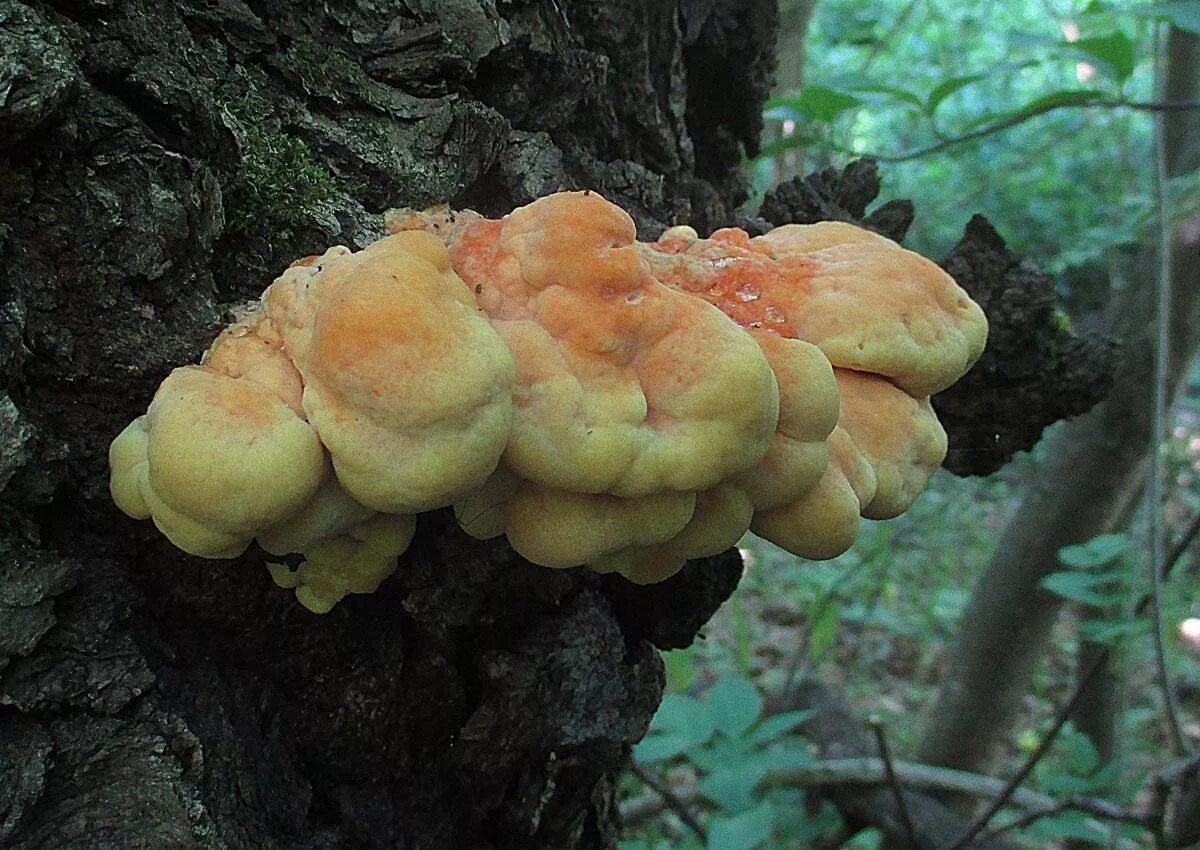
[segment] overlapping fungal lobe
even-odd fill
[[[986,320],[981,311],[938,266],[880,236],[845,223],[827,222],[814,225],[787,225],[753,239],[739,229],[720,230],[703,240],[689,227],[674,228],[643,249],[657,278],[720,307],[760,341],[780,381],[781,421],[772,449],[762,463],[736,480],[754,503],[753,530],[792,552],[810,558],[832,558],[850,546],[858,529],[858,517],[887,518],[903,513],[921,491],[945,455],[946,438],[927,397],[954,382],[973,364],[986,342]],[[787,361],[785,351],[796,357],[805,345],[820,353],[819,361]]]
[[[678,570],[700,536],[685,531],[696,512],[697,496],[758,463],[769,448],[779,414],[776,380],[761,349],[718,309],[663,285],[652,275],[635,240],[634,224],[628,215],[596,194],[576,191],[542,199],[499,220],[478,219],[460,229],[450,241],[452,266],[472,287],[479,302],[512,353],[517,366],[513,427],[503,464],[507,479],[458,504],[459,518],[471,533],[503,531],[523,557],[552,567],[588,563],[634,575],[643,561],[654,559],[656,574]],[[746,530],[748,514],[740,530],[725,535],[724,550]]]
[[[750,241],[751,249],[771,256],[798,281],[807,278],[808,284],[783,287],[776,293],[798,336],[817,345],[834,366],[882,375],[914,398],[923,398],[944,390],[964,374],[982,354],[987,338],[987,320],[981,308],[938,265],[884,237],[842,222],[822,222],[811,225],[784,225]]]
[[[498,462],[509,428],[513,363],[463,283],[450,271],[444,245],[426,234],[412,234],[382,241],[357,254],[341,246],[294,264],[242,318],[219,336],[200,364],[175,369],[159,388],[148,410],[117,437],[110,449],[110,486],[115,503],[132,517],[151,518],[176,546],[194,555],[234,558],[255,538],[269,554],[304,556],[297,570],[273,564],[272,575],[312,611],[326,612],[348,593],[372,592],[391,571],[413,535],[415,510],[446,504],[485,481]]]
[[[204,557],[233,557],[242,552],[260,529],[279,523],[299,510],[315,494],[327,472],[327,461],[319,438],[300,410],[301,383],[270,323],[259,313],[229,328],[216,340],[201,366],[186,366],[173,370],[155,394],[147,412],[124,429],[110,447],[110,489],[117,506],[135,518],[152,518],[159,529],[181,550]]]
[[[494,468],[508,440],[514,367],[507,349],[478,308],[469,289],[451,269],[444,245],[428,233],[408,232],[391,235],[354,254],[335,248],[311,265],[294,265],[263,294],[264,310],[275,321],[304,384],[303,409],[331,456],[339,480],[355,499],[372,509],[392,513],[411,513],[442,506],[481,486]]]

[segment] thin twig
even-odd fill
[[[1009,801],[1021,784],[1050,749],[1087,687],[1107,662],[1111,653],[1106,646],[1095,658],[1075,687],[1067,701],[1061,706],[1050,729],[1014,776],[1009,780],[1004,789],[981,814],[977,816],[957,842],[950,849],[961,850],[973,841],[986,827],[991,820]]]
[[[886,781],[885,765],[881,759],[872,757],[823,759],[785,769],[769,771],[755,787],[759,790],[778,788],[816,788],[832,786],[878,786]],[[893,769],[899,785],[912,790],[960,793],[979,798],[994,797],[1004,789],[1006,783],[994,777],[912,762],[893,761]],[[661,795],[651,793],[626,801],[620,808],[627,824],[640,823],[662,810]],[[1024,809],[1039,808],[1054,804],[1054,798],[1041,792],[1019,789],[1012,794],[1012,805]],[[699,791],[692,786],[672,792],[685,807],[703,803]]]
[[[636,777],[660,796],[668,808],[679,817],[682,822],[695,833],[702,843],[707,844],[707,832],[691,812],[687,803],[683,800],[671,789],[651,775],[639,765],[631,762],[631,770]]]
[[[1166,145],[1166,113],[1158,113],[1155,123],[1155,186],[1159,232],[1159,262],[1157,288],[1157,333],[1154,364],[1154,398],[1151,421],[1150,448],[1150,469],[1146,489],[1147,530],[1150,556],[1150,615],[1153,637],[1157,684],[1163,695],[1169,747],[1177,756],[1186,750],[1173,686],[1168,668],[1166,644],[1166,627],[1163,614],[1163,593],[1165,550],[1161,518],[1162,484],[1164,469],[1161,445],[1165,430],[1170,339],[1172,258],[1174,243],[1169,211],[1168,171]],[[1165,91],[1168,25],[1157,28],[1156,72],[1160,91]]]
[[[1045,104],[1029,109],[1021,110],[1001,120],[961,135],[944,139],[926,146],[898,154],[863,153],[846,151],[860,157],[865,156],[884,162],[904,162],[930,155],[961,144],[989,136],[1022,124],[1032,119],[1057,110],[1071,108],[1089,108],[1128,109],[1139,111],[1163,113],[1172,111],[1200,109],[1200,101],[1141,102],[1105,99],[1098,99],[1076,102],[1064,102]]]
[[[1131,824],[1151,830],[1151,817],[1144,811],[1127,809],[1107,801],[1094,798],[1067,797],[1050,806],[1030,810],[1016,818],[981,834],[978,839],[978,843],[985,845],[993,839],[1009,831],[1027,826],[1041,819],[1068,811],[1080,811],[1107,821]]]
[[[887,782],[885,762],[881,758],[862,757],[845,759],[824,759],[786,769],[769,771],[756,786],[758,793],[774,788],[873,787]],[[895,783],[911,792],[951,792],[980,798],[995,797],[1005,789],[1005,783],[995,777],[917,763],[892,761]],[[1012,792],[1009,804],[1026,811],[1043,811],[1061,804],[1068,810],[1086,813],[1100,818],[1145,825],[1152,829],[1154,813],[1123,808],[1102,798],[1077,794],[1061,801],[1041,792],[1020,788]],[[622,818],[627,827],[636,827],[668,808],[662,795],[652,791],[622,803],[620,807]],[[694,784],[675,791],[668,789],[682,808],[706,805],[703,796]],[[1181,766],[1156,778],[1156,784],[1165,788],[1195,766],[1190,762],[1182,762]]]
[[[1044,818],[1059,814],[1069,809],[1068,800],[1060,800],[1051,806],[1040,809],[1031,810],[1007,822],[982,833],[978,839],[978,843],[986,846],[987,842],[1012,830],[1022,828]]]
[[[1164,579],[1168,577],[1171,571],[1200,532],[1200,511],[1197,511],[1193,516],[1188,527],[1172,548],[1164,565],[1163,574]]]
[[[922,850],[904,798],[902,789],[897,779],[886,738],[882,722],[876,717],[872,717],[867,721],[875,737],[880,755],[884,765],[886,778],[893,794],[908,843],[915,850]]]

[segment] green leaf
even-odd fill
[[[715,816],[710,820],[708,828],[708,850],[752,850],[770,839],[774,820],[774,813],[770,802],[764,801],[753,809],[735,816]]]
[[[1079,623],[1079,635],[1087,641],[1099,645],[1111,647],[1116,645],[1127,638],[1135,636],[1142,631],[1141,623],[1134,620],[1105,620],[1089,619]]]
[[[1102,845],[1107,843],[1108,839],[1107,829],[1094,819],[1077,812],[1067,812],[1044,819],[1032,825],[1030,832],[1044,839],[1074,839]]]
[[[781,98],[773,98],[767,101],[764,114],[771,118],[778,114],[784,114],[792,120],[806,119],[819,122],[829,122],[845,111],[861,104],[861,98],[820,85],[806,85],[792,96]],[[778,109],[783,109],[784,113],[774,113]]]
[[[1041,583],[1043,587],[1062,598],[1092,606],[1101,607],[1112,604],[1119,598],[1112,593],[1103,591],[1106,582],[1091,574],[1083,572],[1055,572],[1043,578]]]
[[[934,87],[926,99],[924,107],[927,114],[933,115],[938,106],[947,98],[961,89],[984,78],[985,74],[974,74],[955,77],[945,80]]]
[[[693,764],[703,772],[710,774],[720,770],[723,766],[742,762],[748,751],[743,740],[733,740],[719,736],[703,746],[690,751],[688,755]]]
[[[694,682],[696,677],[696,667],[694,645],[687,648],[670,651],[662,654],[666,671],[667,680],[670,691],[678,693],[688,690]]]
[[[759,751],[755,756],[755,763],[765,767],[767,771],[781,771],[792,770],[810,764],[815,760],[810,750],[810,745],[801,739],[794,739],[795,743],[783,744],[778,744],[768,749]]]
[[[757,688],[748,679],[731,675],[723,678],[713,685],[707,696],[708,713],[715,728],[730,739],[739,738],[756,723],[762,710],[763,700]]]
[[[765,145],[760,148],[760,158],[769,158],[796,148],[806,148],[820,141],[820,137],[808,133],[798,132],[775,140]]]
[[[1176,2],[1169,2],[1146,6],[1136,7],[1128,11],[1138,16],[1170,21],[1175,28],[1193,33],[1200,34],[1200,0],[1180,0]]]
[[[812,625],[809,646],[809,655],[812,660],[820,660],[836,640],[840,621],[840,614],[836,606],[828,604]]]
[[[1078,50],[1108,66],[1118,82],[1122,83],[1130,77],[1135,67],[1135,46],[1131,38],[1121,30],[1115,30],[1105,35],[1081,38],[1073,42],[1064,42],[1064,46],[1074,50]]]
[[[660,734],[650,734],[633,748],[633,757],[638,763],[646,764],[673,758],[684,753],[697,743],[687,735],[679,733],[664,733]]]
[[[699,788],[706,797],[728,812],[737,812],[749,807],[753,801],[755,787],[766,772],[766,766],[755,761],[744,760],[721,766],[699,782]]]
[[[1018,109],[997,113],[985,114],[967,123],[962,131],[969,132],[986,126],[1004,121],[1032,117],[1057,108],[1067,106],[1080,106],[1109,96],[1100,90],[1061,90],[1037,97]]]
[[[1129,547],[1128,535],[1117,533],[1100,535],[1085,543],[1063,547],[1058,552],[1058,560],[1066,566],[1078,568],[1087,568],[1111,563]]]
[[[634,748],[634,758],[641,763],[654,762],[675,757],[707,743],[714,733],[715,725],[708,706],[693,698],[677,694],[667,694],[651,722],[651,729],[647,737]]]
[[[814,712],[810,710],[801,710],[780,713],[766,718],[753,730],[750,736],[750,741],[756,745],[762,745],[776,740],[784,736],[797,726],[801,725],[813,716]]]
[[[664,697],[652,721],[651,729],[667,731],[689,731],[698,736],[700,740],[707,740],[715,729],[708,710],[704,703],[689,696],[677,694],[669,694]]]

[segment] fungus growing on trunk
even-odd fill
[[[236,557],[255,539],[270,554],[305,556],[297,571],[274,565],[271,574],[311,609],[323,613],[349,592],[371,592],[390,573],[413,535],[415,511],[444,505],[481,486],[494,469],[508,439],[513,361],[464,284],[450,269],[444,246],[430,235],[413,233],[388,237],[357,253],[340,246],[289,267],[242,319],[222,332],[199,365],[175,368],[162,384],[146,412],[115,438],[110,450],[110,488],[116,505],[134,518],[151,518],[173,543],[190,554],[218,558]]]
[[[589,566],[643,583],[663,580],[692,558],[718,554],[752,529],[799,555],[831,558],[852,544],[859,517],[895,517],[915,499],[945,454],[945,437],[927,397],[958,379],[980,353],[987,335],[984,315],[942,270],[883,237],[840,223],[780,227],[757,239],[730,228],[702,240],[690,227],[674,227],[655,243],[637,243],[630,216],[593,192],[549,195],[498,220],[447,210],[393,211],[387,220],[392,234],[356,253],[340,246],[289,267],[242,319],[222,333],[199,365],[178,368],[167,377],[147,411],[116,437],[110,452],[113,500],[130,516],[151,518],[180,549],[206,557],[236,557],[254,538],[270,554],[305,556],[297,570],[273,564],[272,576],[314,611],[326,611],[347,593],[371,592],[389,574],[412,536],[416,512],[453,503],[462,528],[479,538],[503,535],[525,559],[550,567]]]

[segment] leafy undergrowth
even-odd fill
[[[634,749],[634,766],[623,787],[628,829],[622,850],[738,850],[818,847],[842,826],[836,811],[817,794],[780,780],[785,772],[809,769],[820,758],[797,730],[808,713],[787,709],[786,693],[791,683],[811,676],[845,697],[859,718],[874,718],[884,727],[894,759],[913,760],[925,711],[933,697],[971,588],[983,569],[1014,502],[1009,480],[1022,476],[1019,467],[989,480],[963,480],[939,473],[929,490],[903,518],[883,523],[866,522],[852,551],[826,563],[802,561],[751,535],[741,543],[747,571],[737,591],[691,648],[667,653],[668,692],[645,740]],[[1087,737],[1068,725],[1025,786],[1053,797],[1097,793],[1122,802],[1133,799],[1148,773],[1161,766],[1160,709],[1155,702],[1148,628],[1125,614],[1090,619],[1071,612],[1056,628],[1052,646],[994,776],[1008,777],[1037,744],[1075,683],[1079,633],[1115,648],[1117,665],[1128,674],[1128,699],[1118,718],[1118,735],[1125,743],[1119,765],[1104,765]],[[1062,570],[1047,580],[1047,587],[1073,603],[1122,606],[1145,589],[1134,579],[1137,548],[1126,535],[1110,535],[1061,552]],[[1054,847],[1066,839],[1100,844],[1109,840],[1109,826],[1087,816],[1066,811],[1040,820],[1016,834],[1030,848]],[[1191,580],[1169,584],[1167,615],[1176,624],[1189,614]],[[1182,681],[1200,685],[1200,663],[1178,651],[1174,666]],[[876,848],[881,837],[868,829],[838,847]],[[1144,846],[1137,828],[1124,826],[1113,833],[1125,846]],[[652,785],[678,798],[670,806]]]

